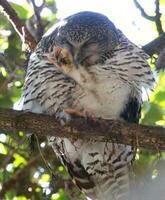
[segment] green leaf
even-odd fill
[[[146,104],[144,108],[145,111],[143,112],[147,112],[144,115],[143,119],[141,121],[142,124],[148,124],[152,125],[156,124],[157,121],[163,120],[163,118],[164,114],[162,110],[159,106],[159,105],[152,103],[148,104]]]
[[[13,200],[26,200],[28,199],[24,196],[18,196],[13,198],[15,199]]]
[[[15,168],[16,167],[17,167],[23,164],[24,165],[26,165],[27,161],[24,159],[25,158],[20,155],[16,153],[12,156],[15,158],[15,159],[13,163]]]
[[[7,148],[5,147],[6,146],[1,143],[0,144],[0,154],[7,155]]]
[[[69,200],[64,190],[63,189],[59,189],[58,193],[53,194],[51,198],[51,200]]]
[[[13,8],[17,13],[20,18],[25,19],[28,17],[28,10],[26,9],[22,6],[12,2],[10,3]]]
[[[41,179],[42,182],[49,182],[50,180],[50,175],[48,174],[42,174]]]

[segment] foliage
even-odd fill
[[[0,132],[0,189],[3,188],[2,192],[6,200],[14,199],[15,200],[37,199],[68,200],[70,191],[76,193],[79,198],[84,199],[83,195],[80,195],[79,191],[71,182],[65,169],[57,160],[50,147],[47,145],[46,138],[39,138],[37,141],[35,137],[32,137],[32,141],[30,142],[23,132],[14,133],[6,132]],[[21,94],[21,91],[24,80],[25,70],[25,55],[22,51],[22,45],[19,37],[4,15],[0,12],[0,107],[16,107]],[[152,125],[165,125],[165,117],[164,113],[165,107],[165,74],[162,72],[156,75],[157,83],[156,87],[150,98],[150,102],[145,101],[142,113],[141,123]],[[137,177],[141,177],[147,173],[151,179],[158,176],[159,171],[158,170],[157,165],[153,165],[158,159],[158,151],[152,152],[145,150],[138,150],[136,157],[136,161],[134,166]],[[56,19],[56,7],[53,0],[46,0],[46,9],[49,14],[44,14],[47,12],[41,12],[41,17],[44,28],[46,30],[53,24]],[[29,1],[25,1],[20,5],[11,2],[12,7],[17,11],[19,17],[25,22],[34,18],[34,12]],[[165,4],[164,0],[159,3]],[[164,157],[164,153],[160,156]],[[39,152],[39,148],[42,153]]]

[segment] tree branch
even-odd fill
[[[42,4],[39,6],[37,6],[35,0],[30,0],[31,4],[32,4],[35,15],[34,18],[35,16],[35,26],[33,25],[35,27],[32,27],[36,30],[34,31],[35,33],[35,38],[38,40],[36,41],[40,41],[41,37],[42,38],[44,31],[44,26],[43,26],[40,14],[45,5],[45,0],[43,0]]]
[[[162,69],[165,70],[165,46],[162,51],[160,53],[158,58],[156,62],[156,67],[158,71]]]
[[[161,20],[160,5],[160,4],[159,0],[155,0],[155,22],[157,30],[160,36],[163,32],[163,30]]]
[[[23,42],[28,45],[28,51],[30,51],[34,49],[36,45],[36,42],[33,37],[26,28],[22,21],[20,19],[15,11],[6,0],[0,0],[0,5],[3,9],[3,11],[5,15],[9,20],[13,26],[15,30],[16,30],[20,37]]]
[[[146,125],[130,124],[122,121],[108,120],[98,119],[94,121],[90,120],[86,121],[82,118],[76,118],[69,123],[65,126],[61,126],[59,122],[52,116],[45,115],[41,114],[36,114],[28,112],[11,110],[12,109],[6,109],[0,108],[0,128],[4,131],[18,131],[20,130],[37,134],[39,136],[54,135],[52,136],[71,138],[78,138],[82,139],[87,140],[105,141],[109,141],[133,145],[139,147],[143,147],[153,149],[165,149],[165,129],[161,127],[147,126]]]
[[[142,48],[147,54],[151,56],[156,53],[157,54],[159,54],[165,46],[165,31],[164,33],[160,35],[160,36],[149,43],[143,46]]]
[[[151,21],[155,21],[155,17],[154,16],[150,16],[146,13],[144,9],[139,3],[137,0],[134,0],[134,3],[136,7],[140,10],[142,16],[147,19]]]
[[[142,47],[142,48],[148,55],[152,57],[154,53],[155,54],[158,54],[158,58],[156,62],[156,68],[158,71],[162,69],[165,69],[165,32],[162,34],[157,38],[147,44]]]
[[[145,19],[155,22],[156,27],[159,34],[159,35],[163,33],[163,30],[160,18],[161,18],[161,16],[159,4],[159,0],[155,0],[155,16],[150,16],[146,13],[144,9],[139,3],[137,0],[134,0],[134,3],[136,7],[140,10],[141,14]]]

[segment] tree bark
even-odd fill
[[[115,142],[125,144],[129,144],[138,147],[142,147],[155,150],[165,150],[165,128],[156,126],[150,126],[134,124],[130,124],[122,121],[109,120],[99,119],[94,120],[81,118],[75,118],[69,122],[65,126],[61,126],[59,121],[55,117],[41,114],[36,114],[28,112],[11,110],[12,109],[6,109],[0,108],[0,129],[4,131],[23,131],[33,133],[39,136],[51,136],[71,138],[79,138],[85,140],[93,140],[101,142],[106,141]]]

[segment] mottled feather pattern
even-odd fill
[[[91,93],[86,87],[92,87],[87,83],[79,83],[79,79],[71,77],[62,72],[60,69],[49,61],[47,55],[53,51],[53,46],[58,44],[63,46],[68,44],[68,40],[73,45],[82,44],[85,39],[85,50],[88,50],[91,41],[94,37],[87,26],[84,16],[88,18],[93,19],[97,22],[96,18],[100,19],[104,21],[103,15],[89,12],[84,12],[71,16],[68,20],[71,25],[67,25],[67,18],[62,25],[57,25],[54,31],[49,34],[44,36],[31,56],[28,66],[22,97],[23,101],[23,109],[26,110],[54,115],[58,118],[65,108],[72,107],[80,111],[85,107],[89,108],[95,113],[96,117],[100,117],[108,119],[119,119],[137,123],[139,119],[142,102],[142,87],[152,89],[153,85],[153,76],[147,61],[147,57],[143,51],[128,40],[121,31],[117,30],[111,22],[106,17],[105,24],[109,23],[108,27],[111,37],[105,35],[105,41],[109,41],[108,45],[103,47],[99,42],[97,53],[100,57],[96,63],[84,69],[80,67],[78,71],[84,70],[90,74],[94,74],[97,81],[95,85],[95,93]],[[128,200],[130,184],[131,166],[132,161],[135,154],[131,146],[120,144],[104,142],[86,141],[78,139],[73,141],[65,138],[59,138],[51,137],[49,139],[53,149],[67,168],[70,175],[75,181],[79,188],[83,190],[88,196],[94,200]],[[79,18],[82,19],[80,28],[74,23],[74,19],[79,24]],[[82,30],[85,34],[81,39],[79,34]],[[100,31],[100,21],[97,25]],[[86,45],[88,39],[90,40],[89,45]],[[97,27],[92,26],[97,32]],[[96,38],[96,41],[100,39]]]
[[[41,112],[45,112],[49,114],[54,114],[61,111],[64,107],[69,106],[71,99],[72,99],[71,94],[72,88],[74,88],[74,83],[67,77],[57,70],[55,69],[54,65],[50,64],[47,59],[42,59],[37,57],[39,56],[34,53],[31,57],[31,62],[30,60],[28,71],[25,80],[25,84],[23,98],[25,98],[24,102],[25,110],[27,105],[27,107],[31,107],[27,104],[31,104],[33,100],[37,101],[42,108]],[[64,98],[59,98],[61,96]]]

